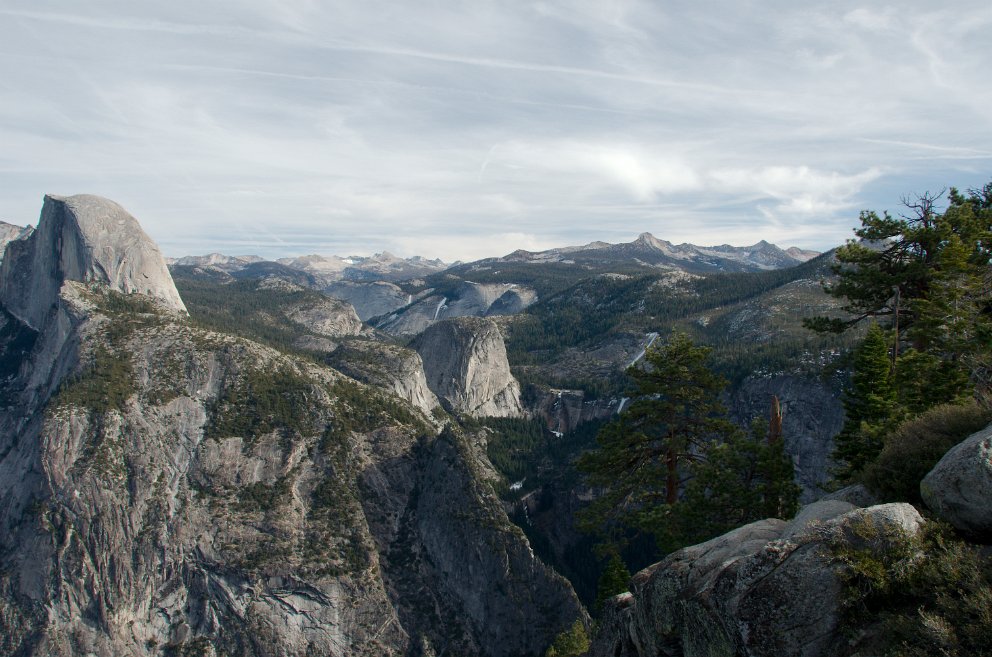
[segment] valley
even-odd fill
[[[837,252],[818,254],[761,243],[745,248],[673,245],[645,233],[629,245],[599,243],[449,265],[421,258],[308,256],[275,261],[219,254],[166,261],[132,216],[114,202],[93,196],[47,197],[37,229],[10,228],[0,272],[0,398],[4,407],[0,437],[0,652],[13,655],[286,654],[538,656],[572,630],[586,632],[591,613],[601,620],[591,654],[645,655],[639,641],[689,641],[670,627],[638,639],[656,619],[650,596],[734,577],[715,565],[730,554],[759,579],[739,579],[734,597],[790,600],[795,591],[754,592],[767,573],[825,573],[824,548],[857,521],[914,534],[924,525],[913,507],[881,509],[866,489],[835,493],[836,437],[844,428],[850,376],[865,339],[864,326],[840,334],[811,332],[803,319],[850,316],[842,301],[825,290],[839,275]],[[730,422],[741,429],[778,421],[776,439],[796,501],[807,505],[795,519],[763,520],[686,551],[663,552],[649,533],[629,530],[618,542],[588,528],[589,515],[613,485],[592,484],[582,465],[615,427],[654,399],[636,385],[663,363],[657,355],[679,340],[704,345]],[[639,573],[622,596],[604,596],[605,550]],[[725,625],[742,613],[771,629],[763,602],[705,608]],[[838,617],[797,607],[796,626],[834,628]],[[788,547],[774,558],[750,549],[777,541]],[[831,540],[809,528],[814,519],[836,534]],[[690,614],[670,622],[689,627],[701,621]],[[685,456],[704,462],[706,446]],[[815,544],[813,561],[798,554]],[[703,563],[707,574],[684,575]]]

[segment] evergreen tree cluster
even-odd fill
[[[843,331],[865,320],[871,321],[868,332],[855,353],[851,383],[845,397],[846,424],[835,440],[839,480],[854,481],[881,452],[887,438],[899,425],[941,404],[961,404],[975,396],[986,403],[992,402],[992,183],[963,195],[952,187],[943,213],[935,208],[940,195],[927,194],[905,203],[911,215],[899,218],[864,211],[854,239],[837,251],[836,280],[826,288],[830,294],[846,301],[847,318],[819,317],[806,321],[807,326],[817,331]]]
[[[581,517],[581,527],[600,534],[614,554],[632,534],[643,533],[652,536],[658,548],[666,552],[716,536],[744,523],[771,516],[789,517],[796,512],[799,489],[794,483],[793,464],[785,453],[780,432],[769,434],[767,423],[757,422],[749,433],[730,422],[718,398],[727,381],[710,370],[706,362],[711,349],[694,345],[687,335],[675,332],[666,343],[648,350],[643,367],[633,367],[628,371],[635,384],[631,405],[597,435],[598,448],[583,454],[577,463],[591,485],[603,491]]]

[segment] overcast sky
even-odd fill
[[[220,252],[264,255],[396,253],[462,260],[601,240],[628,241],[644,230],[674,242],[750,244],[760,240],[823,250],[848,238],[862,208],[897,209],[900,197],[945,186],[976,187],[992,180],[992,6],[986,1],[870,3],[834,2],[648,2],[607,0],[419,2],[255,0],[149,2],[132,0],[0,0],[0,219],[19,224],[36,223],[44,193],[94,193],[116,200],[135,215],[168,256]]]

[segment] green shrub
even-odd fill
[[[577,657],[586,653],[591,645],[584,626],[580,619],[576,619],[570,629],[559,634],[552,645],[546,650],[545,657]]]
[[[863,482],[885,502],[906,502],[921,505],[919,483],[948,450],[992,421],[992,413],[973,402],[965,405],[944,405],[936,407],[915,418],[905,422],[886,437],[882,451],[864,470]]]
[[[992,566],[976,547],[956,539],[947,525],[932,521],[927,523],[917,536],[889,535],[888,548],[855,550],[846,545],[834,546],[835,558],[844,565],[843,623],[854,641],[844,655],[877,655],[881,657],[977,657],[992,655]]]

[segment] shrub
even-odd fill
[[[590,642],[584,626],[580,619],[576,619],[570,629],[559,634],[552,645],[546,650],[545,657],[575,657],[585,654],[588,650],[590,646]]]
[[[927,657],[933,655],[948,657],[978,657],[992,655],[992,568],[976,547],[956,539],[948,526],[931,520],[917,536],[891,535],[886,549],[853,550],[846,546],[834,546],[834,555],[845,567],[843,609],[845,626],[856,640],[845,655],[878,655],[882,657]]]
[[[864,470],[863,482],[885,502],[906,502],[922,505],[919,489],[920,482],[948,450],[992,421],[992,413],[973,402],[965,405],[944,405],[936,407],[913,419],[906,421],[886,437],[882,451]]]

